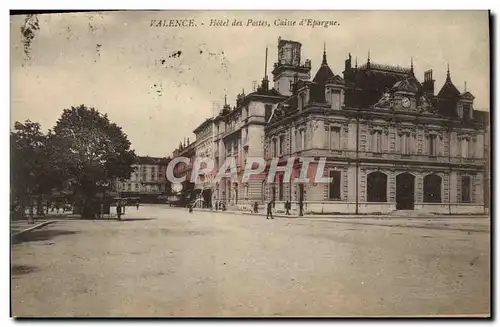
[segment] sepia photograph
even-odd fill
[[[486,10],[393,11],[369,10],[253,10],[117,10],[66,12],[10,12],[10,317],[20,318],[491,318],[491,93],[491,13]]]

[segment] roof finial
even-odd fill
[[[368,50],[368,57],[367,62],[370,63],[370,50]]]
[[[225,104],[226,107],[227,105],[227,95],[226,93],[224,98]]]
[[[413,57],[412,55],[411,58],[411,62],[410,73],[413,74],[414,72]]]
[[[449,63],[447,63],[447,77],[450,77],[450,74]]]
[[[464,92],[467,92],[467,83],[465,80],[464,85]]]
[[[358,64],[357,59],[357,55],[355,58],[355,68],[357,68]]]
[[[326,52],[326,42],[324,42],[324,47],[323,58],[322,65],[327,65]]]

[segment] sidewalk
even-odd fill
[[[54,223],[56,221],[44,219],[39,219],[41,220],[35,220],[35,222],[31,224],[26,220],[12,221],[10,223],[10,233],[11,237],[15,237],[23,234],[30,231],[38,229],[50,224]]]
[[[350,219],[348,220],[356,219],[363,221],[370,219],[384,220],[389,221],[400,220],[402,219],[406,221],[408,220],[449,219],[465,219],[469,221],[472,219],[489,219],[489,215],[459,215],[461,214],[453,215],[440,215],[432,214],[426,215],[420,214],[417,216],[409,216],[405,215],[397,216],[388,214],[386,215],[373,215],[365,214],[361,215],[349,214],[336,214],[329,215],[307,214],[300,217],[296,212],[291,212],[291,215],[286,215],[283,213],[279,213],[273,212],[273,217],[280,218],[298,218],[302,219],[306,218],[315,219]],[[255,213],[248,211],[237,211],[235,210],[219,211],[208,209],[193,208],[193,212],[199,211],[217,213],[237,215],[267,216],[265,211]],[[181,208],[177,207],[172,209],[189,210],[186,208]]]
[[[300,217],[297,215],[286,215],[279,213],[273,213],[273,217],[280,218],[296,219],[310,221],[316,221],[328,223],[332,223],[358,225],[366,225],[388,227],[398,227],[456,231],[469,232],[475,232],[490,233],[490,218],[486,215],[467,216],[459,215],[455,216],[441,215],[443,216],[435,215],[413,217],[403,216],[379,215],[306,215]],[[236,215],[247,215],[265,217],[266,213],[254,213],[238,211],[218,211],[207,209],[195,209],[194,212],[198,211]],[[175,208],[183,210],[185,208]]]

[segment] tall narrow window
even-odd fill
[[[301,147],[301,138],[300,131],[298,130],[296,130],[295,135],[295,141],[296,147],[296,151],[300,151],[302,150]]]
[[[332,90],[331,93],[331,99],[332,109],[335,110],[339,110],[340,108],[340,92],[337,90]]]
[[[471,158],[475,157],[475,138],[471,138],[468,143],[468,157]]]
[[[469,142],[467,138],[463,138],[461,142],[461,157],[466,158],[470,155],[468,153],[469,147]]]
[[[429,154],[431,156],[435,156],[437,155],[436,136],[437,135],[431,134],[428,136],[428,140]]]
[[[277,150],[278,152],[277,143],[277,139],[275,138],[273,138],[273,145],[272,156],[277,156]]]
[[[301,132],[301,149],[304,150],[306,146],[306,134],[304,129],[302,129]]]
[[[283,174],[280,174],[278,177],[278,197],[279,201],[283,201],[284,192],[283,187]]]
[[[469,176],[462,176],[461,183],[461,198],[462,202],[467,203],[471,202],[471,177]]]
[[[383,152],[382,151],[382,132],[380,131],[375,131],[372,135],[372,152],[379,153]]]
[[[400,144],[401,146],[400,150],[402,154],[410,154],[410,140],[409,133],[403,133],[401,136],[400,140]]]
[[[466,120],[470,120],[471,116],[471,105],[469,104],[463,104],[463,119]]]
[[[279,140],[279,155],[283,155],[285,152],[284,143],[285,145],[285,135],[281,134],[283,135],[280,135]]]
[[[341,198],[341,172],[336,170],[333,170],[329,172],[329,176],[331,179],[331,181],[329,185],[329,199],[332,200],[340,200]]]
[[[329,137],[330,141],[329,144],[329,148],[333,150],[340,150],[340,127],[331,127],[329,131]]]

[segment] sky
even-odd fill
[[[123,128],[137,154],[161,157],[168,156],[188,136],[192,142],[195,137],[192,131],[207,118],[214,114],[214,101],[222,107],[226,93],[229,104],[234,105],[237,93],[252,91],[252,81],[261,82],[265,72],[265,48],[269,48],[267,73],[271,79],[272,64],[276,62],[278,37],[302,42],[302,60],[312,59],[312,78],[320,66],[325,43],[328,62],[334,73],[341,75],[348,54],[361,65],[366,62],[369,51],[372,62],[409,67],[412,57],[416,76],[422,82],[425,70],[433,69],[436,94],[444,83],[448,63],[453,83],[463,93],[466,81],[468,89],[475,97],[475,109],[488,111],[490,101],[489,28],[488,11],[245,11],[224,12],[220,11],[163,11],[149,12],[129,11],[121,12],[47,14],[38,16],[40,29],[35,33],[28,56],[24,52],[21,30],[25,16],[11,16],[11,124],[29,119],[40,123],[45,131],[53,127],[64,109],[83,104],[97,109]],[[323,27],[297,26],[273,26],[276,19],[290,22],[309,19],[338,22],[338,26]],[[245,25],[249,19],[267,21],[270,26],[209,26],[212,19],[242,20]],[[196,27],[151,27],[152,21],[179,19],[192,19]]]

